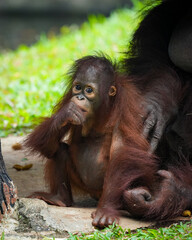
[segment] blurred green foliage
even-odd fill
[[[138,10],[142,8],[144,4],[136,0],[133,0],[134,6],[132,9],[123,9],[114,11],[108,19],[103,16],[90,16],[87,22],[78,27],[75,25],[68,27],[64,25],[61,29],[61,34],[57,36],[52,35],[47,37],[43,34],[39,42],[30,47],[22,45],[17,50],[4,53],[0,55],[0,115],[1,119],[0,124],[0,137],[4,137],[11,133],[18,134],[22,134],[37,124],[41,117],[50,115],[55,104],[60,98],[64,92],[66,83],[65,74],[71,63],[76,59],[89,54],[93,54],[97,51],[103,51],[112,57],[119,58],[121,54],[125,49],[133,31],[139,22]]]

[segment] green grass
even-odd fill
[[[69,240],[109,240],[113,239],[124,240],[124,239],[131,240],[168,240],[172,239],[179,240],[192,240],[192,220],[185,223],[180,222],[179,224],[173,224],[169,227],[160,228],[156,229],[151,228],[151,229],[144,228],[135,230],[136,231],[132,231],[129,229],[122,229],[122,227],[113,225],[103,230],[95,230],[93,233],[89,234],[70,234],[70,237],[66,238]],[[0,240],[2,240],[6,239],[6,234],[2,233]],[[55,240],[56,238],[52,238],[46,237],[41,240]],[[61,237],[58,239],[62,239]]]
[[[0,240],[5,240],[5,236],[4,231],[1,235],[1,236]]]
[[[53,107],[65,90],[65,74],[71,63],[76,59],[89,54],[93,54],[97,51],[103,51],[109,55],[116,58],[120,58],[120,52],[124,51],[129,39],[139,20],[136,11],[144,5],[136,0],[134,9],[123,9],[113,12],[109,18],[101,16],[90,16],[87,22],[78,27],[74,25],[67,27],[62,27],[60,36],[52,36],[48,38],[42,35],[40,41],[31,47],[21,46],[15,51],[11,51],[0,55],[0,119],[0,137],[4,137],[11,133],[20,134],[33,127],[41,117],[50,115]]]
[[[150,240],[168,240],[172,239],[183,240],[191,240],[192,238],[192,227],[191,222],[183,223],[178,224],[174,224],[170,227],[165,228],[153,229],[138,229],[134,232],[129,229],[123,229],[119,226],[112,226],[102,231],[96,230],[91,234],[85,235],[87,234],[77,235],[72,235],[68,238],[66,239],[71,240],[103,240],[118,239],[141,240],[145,239]],[[45,238],[42,240],[54,240],[54,238]]]

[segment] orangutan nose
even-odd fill
[[[84,100],[86,98],[81,94],[79,95],[77,95],[77,99],[80,100]]]

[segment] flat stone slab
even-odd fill
[[[90,233],[94,231],[94,227],[92,225],[91,213],[96,209],[94,208],[84,208],[72,207],[66,208],[47,205],[46,203],[38,199],[20,198],[17,203],[16,208],[13,214],[3,220],[0,226],[0,233],[4,232],[6,239],[25,239],[27,235],[29,238],[38,239],[39,235],[52,237],[51,236],[63,238],[68,237],[70,233]],[[132,230],[136,228],[147,227],[152,224],[148,222],[137,221],[130,218],[121,217],[120,221],[120,225],[124,228],[128,228]]]
[[[37,199],[24,198],[35,191],[44,191],[47,189],[43,177],[43,161],[37,157],[31,156],[27,156],[23,150],[16,151],[12,149],[12,145],[18,142],[23,142],[23,137],[10,136],[10,137],[2,139],[2,150],[8,173],[17,187],[19,199],[16,205],[14,212],[5,217],[0,225],[0,234],[4,231],[6,240],[15,240],[19,239],[23,240],[36,239],[41,239],[45,236],[53,236],[59,239],[63,239],[70,235],[68,233],[78,233],[82,232],[86,233],[90,233],[94,231],[94,229],[91,224],[92,221],[91,214],[96,208],[96,202],[87,196],[83,200],[82,196],[76,196],[76,202],[75,207],[70,207],[66,208],[47,205],[45,202]],[[143,227],[148,227],[155,224],[155,222],[150,222],[138,221],[127,216],[120,218],[120,225],[124,228],[130,229],[132,230]],[[26,171],[18,171],[12,167],[16,164],[20,164],[22,165],[26,162],[28,164],[33,164],[32,168]],[[179,218],[179,220],[187,220],[190,218]],[[24,158],[29,159],[24,161]]]

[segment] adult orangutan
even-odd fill
[[[126,200],[129,211],[134,215],[140,216],[149,219],[163,219],[179,215],[186,208],[192,209],[192,105],[192,13],[192,5],[191,1],[184,0],[166,0],[148,12],[141,22],[133,37],[132,41],[123,61],[123,69],[133,81],[140,91],[145,100],[144,104],[146,111],[146,116],[144,116],[144,135],[149,140],[151,152],[155,152],[158,158],[158,175],[162,177],[162,182],[156,192],[152,194],[151,199],[155,199],[155,201],[146,201],[141,188],[136,188],[126,192]]]

